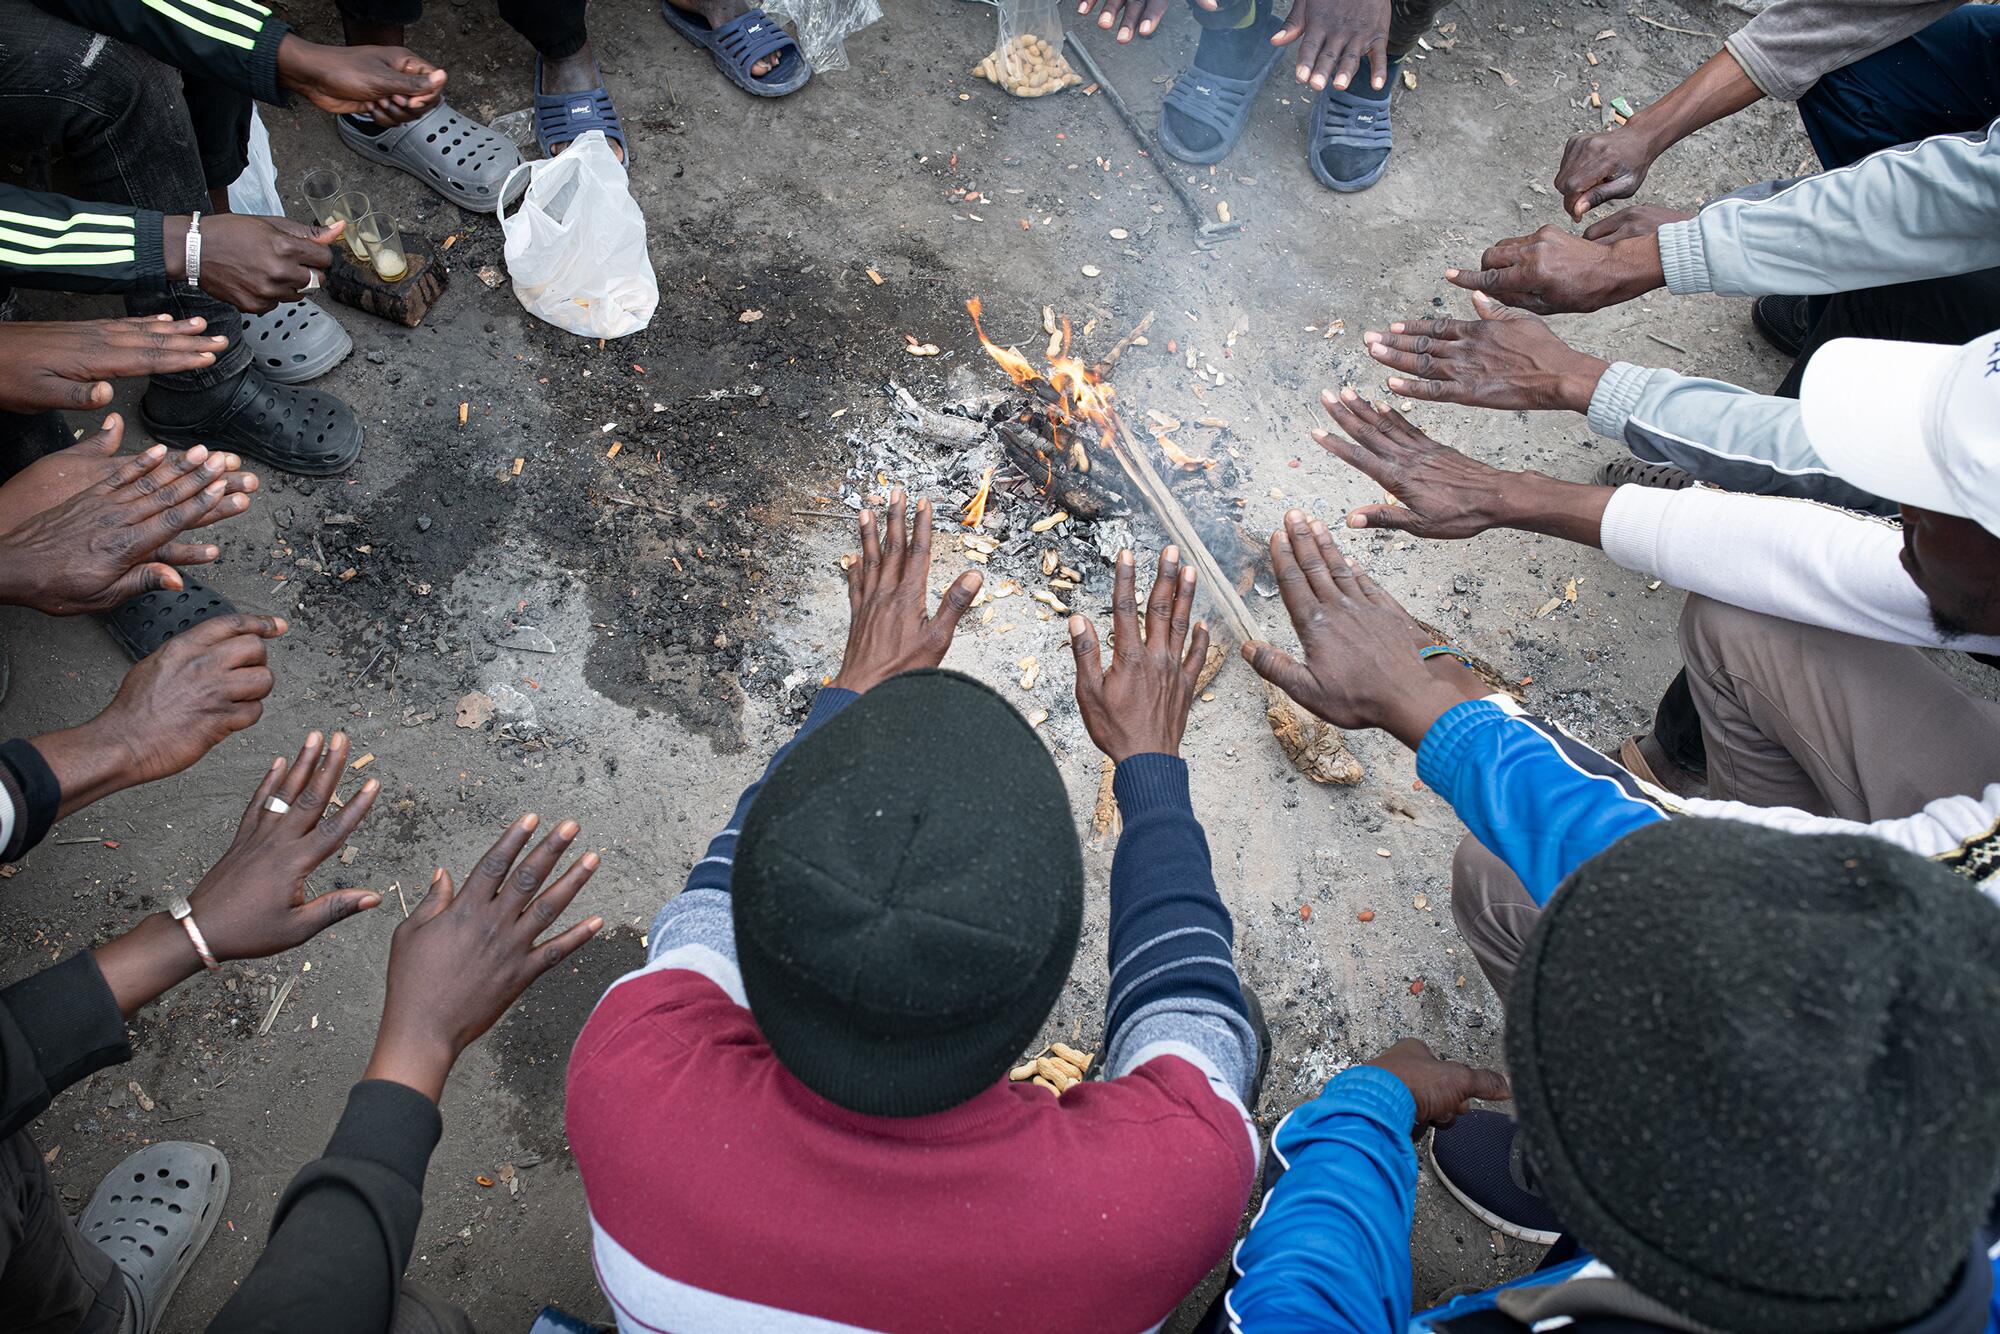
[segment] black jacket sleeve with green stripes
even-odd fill
[[[277,48],[290,28],[257,0],[35,0],[41,9],[92,31],[130,43],[190,76],[212,79],[260,101],[283,105],[286,99],[277,79]]]
[[[163,215],[158,211],[78,201],[67,197],[0,183],[0,285],[82,292],[158,292],[169,286],[163,253]]]

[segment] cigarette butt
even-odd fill
[[[883,285],[884,279],[881,274],[875,269],[871,267],[865,271],[872,284],[877,285]]]
[[[517,457],[512,462],[510,471],[513,476],[517,476],[521,475],[525,462],[524,458]]]
[[[357,771],[366,767],[375,761],[376,757],[372,752],[365,754],[351,763],[349,769]]]
[[[610,446],[607,452],[606,458],[614,458],[618,455],[622,448],[622,443],[614,441]]]
[[[461,427],[467,423],[469,411],[469,402],[461,402],[458,407],[458,420]]]

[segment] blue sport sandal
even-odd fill
[[[629,169],[632,163],[632,154],[624,135],[615,106],[598,73],[596,86],[589,90],[571,94],[547,94],[542,91],[543,61],[538,54],[535,61],[533,108],[537,144],[545,157],[553,157],[561,149],[591,130],[599,130],[623,152],[625,164]]]
[[[1284,53],[1281,48],[1272,48],[1261,70],[1247,79],[1225,76],[1191,65],[1176,78],[1163,103],[1157,131],[1162,146],[1178,160],[1201,166],[1220,162],[1233,150],[1245,131],[1255,98]],[[1219,137],[1219,142],[1204,149],[1191,148],[1174,131],[1167,112],[1171,110],[1213,130]]]
[[[812,71],[796,41],[764,10],[756,7],[718,27],[711,27],[701,16],[681,10],[670,0],[661,0],[662,19],[690,41],[706,50],[722,73],[743,90],[759,97],[782,97],[798,90],[809,81]],[[750,73],[757,62],[776,56],[778,63],[761,77]]]
[[[1392,146],[1390,104],[1395,75],[1392,62],[1388,83],[1379,96],[1369,96],[1349,90],[1337,90],[1330,82],[1317,96],[1310,119],[1309,161],[1314,174],[1326,187],[1339,192],[1361,192],[1376,183],[1385,174]],[[1370,77],[1365,61],[1356,81]]]

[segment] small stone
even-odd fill
[[[378,350],[370,351],[366,354],[366,359],[369,363],[378,365],[386,363],[386,358],[385,354]]]
[[[1080,270],[1082,276],[1089,278],[1095,278],[1100,276],[1102,271],[1100,268],[1094,265],[1083,265]]]
[[[1365,923],[1372,922],[1375,917],[1375,913],[1371,910],[1363,909],[1357,915],[1358,921]]]
[[[419,532],[426,532],[432,527],[432,518],[427,514],[419,514],[415,522],[416,527]]]

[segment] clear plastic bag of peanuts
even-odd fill
[[[1015,96],[1040,98],[1083,82],[1064,56],[1060,0],[997,0],[998,43],[994,51],[984,58],[973,71]]]

